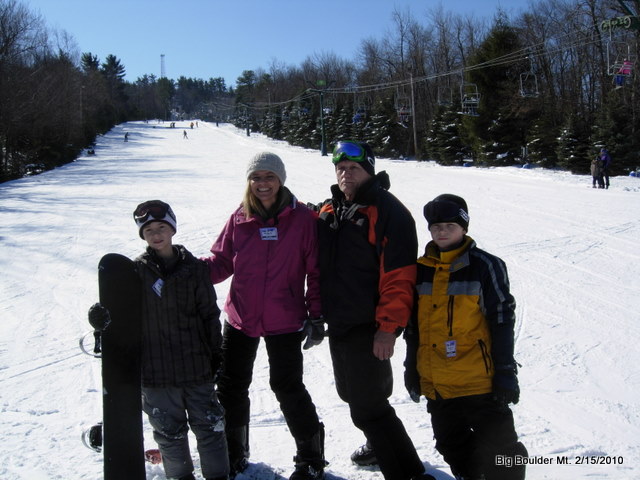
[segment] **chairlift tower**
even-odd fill
[[[631,47],[627,42],[612,39],[614,30],[631,30],[640,31],[640,0],[617,0],[621,7],[627,14],[623,16],[605,20],[600,24],[601,30],[609,32],[609,40],[607,43],[607,67],[609,75],[615,76],[617,81],[624,82],[623,78],[631,76],[636,59],[632,52]]]
[[[161,54],[160,56],[161,60],[161,69],[160,78],[164,78],[166,77],[165,68],[165,54]]]

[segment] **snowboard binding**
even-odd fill
[[[86,354],[98,358],[102,358],[102,332],[108,327],[111,322],[109,311],[98,302],[90,307],[88,314],[89,322],[94,329],[93,331],[88,332],[83,336],[81,338],[79,342],[81,350]],[[85,344],[86,340],[92,334],[94,338],[94,344],[92,353],[90,350]]]
[[[92,426],[88,429],[83,432],[81,438],[83,443],[86,447],[99,453],[101,452],[103,443],[102,434],[102,424],[101,422]]]
[[[80,338],[79,343],[80,348],[82,352],[88,355],[97,358],[102,358],[101,337],[101,331],[89,331]],[[91,335],[92,335],[94,339],[94,343],[93,347],[86,344],[88,340]]]

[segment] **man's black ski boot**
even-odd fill
[[[324,425],[320,422],[318,431],[311,438],[304,440],[295,439],[297,449],[297,453],[293,459],[295,463],[295,470],[289,478],[289,480],[320,480],[324,479],[324,468],[329,463],[325,461],[324,454]]]
[[[375,452],[368,441],[366,443],[354,451],[350,457],[353,463],[359,466],[372,466],[378,464],[377,458]]]

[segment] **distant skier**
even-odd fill
[[[599,159],[601,163],[603,182],[603,187],[608,189],[610,185],[609,178],[609,171],[611,163],[611,157],[608,152],[606,148],[601,148],[599,156]]]
[[[188,139],[187,131],[185,130],[183,130],[183,139]]]
[[[602,173],[602,163],[598,155],[592,159],[590,167],[590,171],[592,176],[592,188],[604,188],[604,185]]]
[[[124,136],[124,142],[128,142],[129,132],[126,132]]]

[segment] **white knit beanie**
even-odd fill
[[[248,180],[254,172],[263,170],[272,172],[279,178],[281,185],[284,185],[286,180],[286,172],[284,164],[279,156],[270,152],[262,152],[255,155],[250,161],[247,166],[246,174]]]

